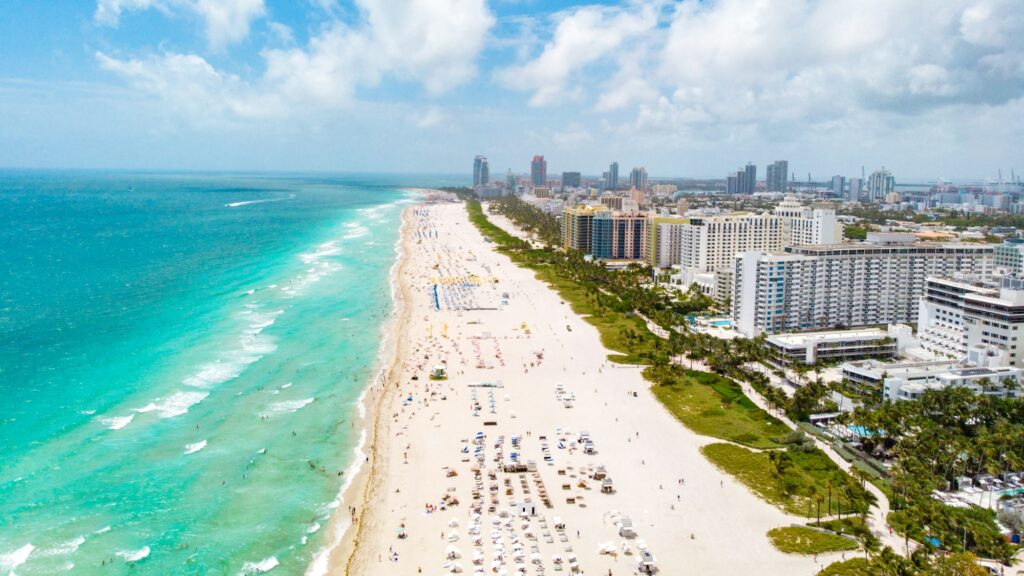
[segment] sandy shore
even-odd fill
[[[542,283],[495,251],[469,222],[462,204],[412,206],[404,216],[402,259],[396,270],[399,302],[394,326],[393,359],[385,379],[366,397],[372,422],[368,463],[345,496],[335,531],[352,517],[356,525],[329,557],[329,573],[365,575],[446,574],[458,564],[463,573],[514,574],[521,565],[527,574],[570,573],[571,561],[582,574],[633,574],[642,550],[649,550],[662,574],[811,574],[834,558],[787,555],[774,550],[765,534],[769,529],[802,521],[768,505],[703,459],[698,448],[712,440],[686,430],[655,400],[637,368],[609,364],[597,333]],[[448,380],[429,380],[432,367],[447,365]],[[612,479],[611,494],[601,490],[599,467]],[[620,528],[628,517],[637,536],[620,537]],[[605,545],[616,554],[599,553]],[[506,468],[518,463],[525,471]]]

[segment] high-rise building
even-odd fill
[[[920,302],[918,318],[918,338],[922,347],[942,357],[966,361],[979,366],[1007,366],[1024,367],[1024,280],[1016,276],[1004,276],[999,282],[961,276],[955,279],[934,277],[927,278],[924,292]]]
[[[611,162],[609,169],[605,174],[605,190],[618,190],[619,172],[619,167],[618,162]]]
[[[531,184],[534,186],[545,186],[547,181],[547,164],[543,155],[535,155],[532,160],[531,165]]]
[[[563,172],[561,182],[563,190],[567,188],[579,188],[581,184],[581,172]]]
[[[506,188],[508,194],[516,194],[518,187],[518,176],[513,173],[511,169],[509,169],[506,176]]]
[[[613,211],[603,204],[593,205],[579,205],[564,208],[562,223],[562,243],[564,248],[578,250],[598,258],[609,259],[630,259],[641,260],[647,258],[648,222],[647,215],[642,213]]]
[[[731,195],[739,193],[740,187],[740,177],[738,172],[733,172],[728,175],[726,179],[726,193]]]
[[[566,206],[563,213],[562,224],[562,248],[578,250],[588,254],[593,252],[593,221],[596,215],[605,213],[610,214],[611,210],[603,204],[593,205],[580,204],[575,206]]]
[[[756,166],[752,164],[747,164],[744,168],[728,175],[726,183],[726,192],[729,194],[753,194],[756,188]]]
[[[755,251],[736,254],[732,301],[733,326],[747,337],[761,334],[901,323],[912,324],[917,322],[919,303],[927,276],[951,276],[962,273],[988,277],[992,273],[994,248],[990,245],[961,243],[952,244],[916,243],[914,234],[892,233],[868,233],[868,242],[836,245],[791,247],[787,253]]]
[[[874,172],[869,176],[867,184],[868,199],[872,202],[878,202],[884,200],[885,196],[890,193],[895,191],[895,180],[892,174],[883,167],[882,169]]]
[[[488,184],[490,179],[489,176],[489,165],[488,160],[485,156],[479,155],[474,158],[474,172],[473,183],[474,187]]]
[[[633,212],[622,212],[600,211],[595,214],[592,223],[592,255],[597,258],[610,259],[621,259],[644,260],[647,255],[648,225],[648,218],[646,214]]]
[[[632,187],[629,194],[629,197],[638,207],[643,205],[645,201],[645,194],[642,188]]]
[[[848,188],[848,193],[847,197],[850,202],[859,202],[862,200],[863,190],[863,179],[859,177],[854,177],[849,179]]]
[[[766,177],[766,190],[770,192],[786,192],[788,189],[788,161],[780,160],[768,165]]]
[[[842,244],[843,236],[843,224],[838,221],[834,208],[826,204],[817,204],[810,206],[804,206],[795,197],[789,196],[774,209],[774,214],[783,219],[784,229],[783,242],[785,246],[796,246],[834,244]]]
[[[841,198],[843,197],[846,183],[846,178],[840,175],[836,175],[832,177],[829,187],[832,197]]]
[[[643,167],[634,167],[630,174],[630,187],[642,191],[646,191],[648,187],[648,178],[646,169]]]

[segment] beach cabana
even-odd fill
[[[632,538],[636,536],[636,534],[632,520],[629,517],[623,516],[620,522],[619,529],[619,536],[626,538]]]

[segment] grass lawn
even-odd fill
[[[820,532],[809,528],[792,526],[772,529],[767,534],[776,548],[785,553],[808,554],[815,554],[829,552],[855,550],[858,546],[857,542],[845,537]]]
[[[697,433],[757,448],[773,448],[781,446],[780,440],[790,431],[785,425],[759,408],[743,394],[740,386],[731,380],[716,374],[681,369],[663,370],[648,368],[645,372],[645,376],[656,383],[652,388],[655,395],[678,420]]]
[[[791,464],[780,481],[767,452],[756,452],[733,444],[717,443],[704,446],[701,451],[711,462],[740,481],[765,500],[790,513],[814,518],[818,511],[817,496],[822,497],[821,514],[827,515],[827,497],[830,481],[833,512],[838,510],[840,494],[844,513],[852,509],[859,512],[868,508],[872,496],[861,488],[856,481],[844,473],[820,451],[787,451],[791,458]]]
[[[831,564],[819,572],[817,576],[868,576],[875,573],[874,571],[869,571],[870,567],[868,561],[863,558],[855,558],[844,561]]]
[[[827,529],[838,533],[856,536],[862,536],[870,532],[862,517],[857,516],[849,516],[841,519],[835,519],[819,522],[812,523],[811,525]]]

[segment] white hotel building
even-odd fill
[[[792,247],[785,253],[752,251],[736,255],[732,298],[733,327],[750,338],[763,333],[790,332],[891,324],[915,324],[917,319],[919,304],[927,277],[965,273],[987,278],[993,270],[994,246],[982,244],[952,244],[916,243],[913,234],[885,233],[869,233],[867,242],[818,246]]]
[[[918,336],[921,346],[936,354],[953,358],[962,358],[976,366],[1024,366],[1024,278],[1007,276],[997,283],[978,278],[927,278],[924,293],[919,304]]]

